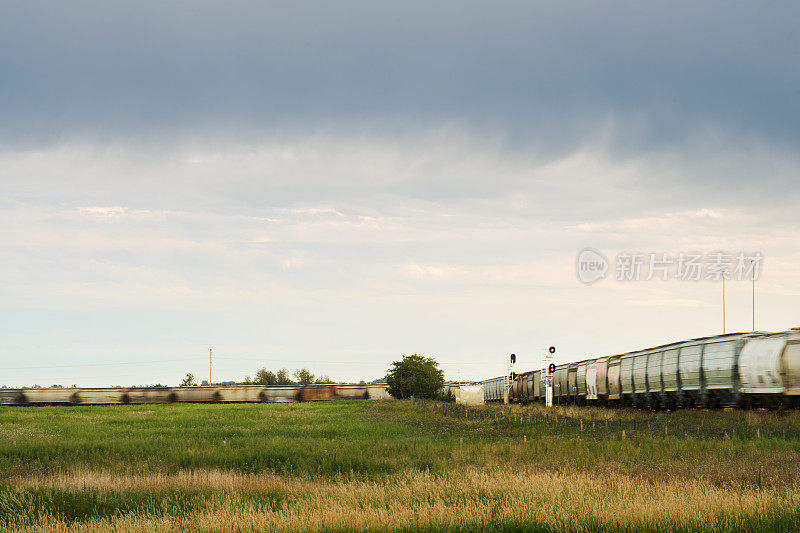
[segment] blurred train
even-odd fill
[[[88,388],[47,388],[25,389],[0,389],[0,405],[66,404],[70,405],[107,404],[149,404],[182,402],[199,403],[272,402],[317,401],[340,399],[388,399],[387,385],[355,385],[340,384],[336,385],[244,386],[178,387]]]
[[[638,351],[594,358],[572,363],[557,365],[553,377],[553,397],[556,404],[598,405],[646,407],[657,409],[672,409],[680,407],[800,407],[800,327],[777,333],[733,333],[672,343]],[[506,388],[510,402],[544,401],[546,390],[541,369],[483,381],[486,401],[503,401]]]

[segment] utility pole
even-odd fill
[[[722,311],[723,333],[724,335],[726,330],[725,317],[725,278],[723,274],[722,281]]]
[[[755,329],[755,278],[753,278],[752,283],[752,330],[754,333]]]
[[[213,385],[212,384],[212,349],[210,346],[209,351],[209,386]]]
[[[754,268],[755,262],[751,258],[751,263],[753,264],[752,283],[752,331],[755,332],[755,272]]]

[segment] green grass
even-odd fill
[[[230,529],[349,529],[540,531],[711,530],[784,530],[800,528],[800,414],[738,411],[657,413],[569,408],[545,412],[540,406],[462,410],[450,405],[386,401],[342,401],[288,404],[185,404],[69,407],[0,407],[0,481],[0,525],[0,529]],[[544,512],[555,505],[557,513]]]
[[[0,475],[44,475],[78,469],[95,468],[124,473],[175,472],[187,469],[221,469],[242,473],[273,472],[287,474],[332,475],[351,472],[380,476],[409,467],[423,469],[436,467],[438,454],[452,445],[456,433],[431,434],[428,429],[382,418],[363,401],[333,403],[209,405],[187,404],[128,406],[5,408],[0,410]],[[388,453],[375,454],[382,448]]]

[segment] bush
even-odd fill
[[[255,383],[266,386],[277,385],[277,379],[276,374],[271,371],[267,370],[266,368],[262,368],[256,372],[256,376]]]
[[[307,368],[303,368],[299,370],[296,370],[293,374],[299,384],[304,385],[308,385],[314,383],[315,376]]]
[[[438,362],[431,358],[427,358],[417,354],[405,356],[401,361],[395,361],[387,375],[388,393],[397,398],[408,398],[412,396],[432,399],[436,398],[444,382],[444,378],[442,370],[438,368]]]
[[[295,384],[290,378],[287,370],[284,368],[277,371],[276,376],[276,385],[291,385]]]

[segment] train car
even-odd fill
[[[707,339],[704,344],[701,363],[703,382],[703,404],[708,407],[715,407],[737,405],[740,399],[739,390],[738,361],[743,342],[748,335],[744,334],[733,334]]]
[[[508,378],[508,401],[513,403],[518,401],[517,398],[516,385],[517,387],[516,381],[517,382],[516,376],[512,373]]]
[[[517,401],[517,396],[515,388],[516,382],[516,378],[513,374],[508,377],[508,401],[512,403]],[[512,378],[513,375],[513,380]]]
[[[533,372],[532,380],[533,390],[533,398],[537,401],[542,401],[544,398],[544,384],[542,380],[541,370],[537,370]]]
[[[663,404],[662,362],[664,350],[659,349],[649,352],[647,359],[647,405],[655,409],[661,408]]]
[[[610,405],[619,405],[622,401],[623,397],[622,393],[621,376],[621,356],[613,356],[608,359],[606,375],[607,390],[608,392],[605,400]]]
[[[662,390],[661,397],[662,407],[670,410],[676,408],[679,402],[681,389],[678,360],[680,349],[677,345],[672,345],[663,351],[661,359],[661,376]]]
[[[534,382],[536,373],[535,371],[531,371],[527,373],[526,388],[526,399],[530,401],[534,401],[535,399]]]
[[[567,395],[567,401],[574,403],[577,396],[577,363],[569,363],[567,372],[568,374],[567,380],[568,382]]]
[[[576,389],[574,400],[576,404],[582,405],[586,403],[587,393],[587,362],[584,361],[577,364]]]
[[[529,386],[531,383],[531,379],[532,371],[517,374],[511,388],[513,389],[513,397],[511,394],[509,401],[518,402],[528,402],[531,396],[529,392]]]
[[[586,376],[585,380],[586,384],[586,396],[585,401],[589,404],[595,404],[598,399],[597,374],[597,361],[591,361],[587,363],[586,370]]]
[[[608,365],[610,358],[608,357],[603,357],[596,360],[594,364],[596,369],[595,374],[596,394],[595,403],[602,404],[606,403],[608,400]]]
[[[368,399],[371,397],[369,392],[368,385],[310,385],[307,387],[333,387],[333,398],[338,399]]]
[[[483,381],[484,389],[484,393],[485,401],[504,401],[504,397],[507,377],[505,375],[500,377],[493,378]]]
[[[638,352],[633,358],[633,405],[637,407],[642,407],[647,404],[648,393],[647,374],[647,364],[649,353],[645,352]]]
[[[498,379],[496,385],[496,390],[497,400],[502,401],[507,400],[508,388],[508,376],[503,376]]]
[[[0,389],[0,405],[16,405],[24,402],[21,401],[23,395],[22,391],[17,389]]]
[[[568,382],[568,365],[564,364],[565,365],[557,365],[553,378],[553,396],[554,400],[561,404],[564,404],[568,402],[569,395]]]
[[[153,404],[170,403],[177,400],[177,395],[168,387],[133,387],[128,389],[122,394],[123,403],[130,404]]]
[[[216,390],[216,387],[177,387],[171,390],[175,397],[173,401],[195,403],[211,403],[219,401],[219,396]]]
[[[619,403],[622,405],[630,405],[634,404],[635,395],[634,382],[634,353],[630,353],[620,356],[620,373],[619,377],[620,381],[620,399]]]
[[[800,406],[800,330],[796,328],[787,332],[746,339],[741,349],[738,362],[738,373],[742,403],[748,407],[759,405],[770,407],[782,405]]]
[[[704,398],[702,375],[701,369],[703,345],[700,341],[688,341],[680,346],[678,357],[679,376],[680,382],[679,402],[681,406],[691,407],[700,404]]]
[[[518,374],[512,373],[513,378],[512,380],[510,375],[509,400],[511,402],[520,402],[522,399],[522,390],[523,382],[522,375]]]
[[[531,398],[531,394],[529,390],[531,383],[531,379],[532,371],[529,371],[516,375],[516,381],[519,383],[516,385],[515,400],[521,403],[527,403]]]
[[[388,385],[367,385],[367,394],[369,399],[373,399],[384,400],[392,399],[392,396],[388,392]]]
[[[789,404],[795,407],[800,407],[800,333],[795,332],[790,334],[787,339],[787,344],[783,352],[781,360],[781,365],[784,388],[784,394],[787,398]]]
[[[122,388],[81,388],[76,391],[78,403],[82,405],[103,405],[124,404],[126,390]]]
[[[266,403],[283,403],[297,401],[298,397],[298,389],[294,386],[271,386],[267,387],[263,387],[258,393],[258,401]]]
[[[233,403],[256,402],[262,401],[261,393],[263,392],[264,388],[260,386],[229,386],[227,387],[219,387],[216,392],[218,395],[216,401],[223,403]],[[297,387],[292,387],[293,394],[296,398],[298,394]]]
[[[38,388],[36,389],[28,389],[19,392],[16,398],[17,402],[23,404],[64,404],[68,405],[78,403],[79,397],[77,393],[78,389],[72,388]]]
[[[333,400],[337,395],[336,387],[333,385],[324,384],[326,385],[309,385],[300,387],[299,393],[301,401],[320,401]],[[365,389],[360,391],[360,397],[363,398],[366,391]],[[355,394],[358,394],[359,390],[357,388]]]

